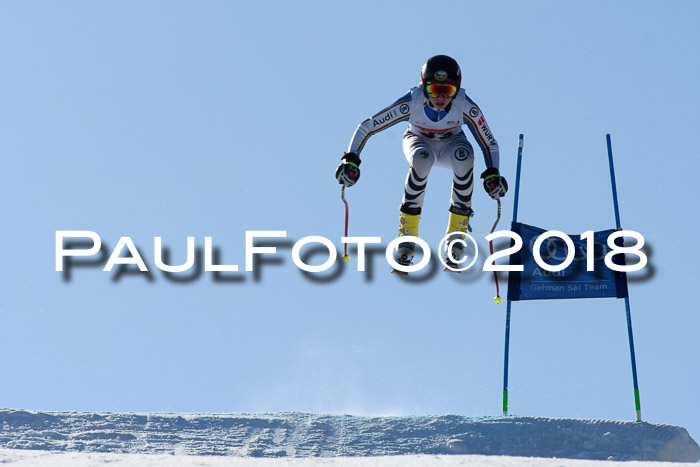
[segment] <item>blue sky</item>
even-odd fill
[[[466,92],[480,105],[501,148],[501,173],[514,182],[518,134],[526,134],[519,215],[523,222],[573,233],[614,227],[604,134],[612,134],[623,227],[645,235],[651,264],[629,282],[643,413],[646,421],[686,426],[696,438],[700,432],[694,409],[698,401],[698,317],[694,303],[698,260],[695,175],[700,167],[697,141],[700,70],[697,2],[458,2],[442,2],[439,8],[416,2],[14,2],[0,5],[0,52],[3,56],[0,125],[3,287],[0,303],[3,379],[0,406],[45,410],[249,412],[296,411],[366,414],[500,415],[505,304],[493,304],[494,289],[488,273],[437,274],[409,282],[390,274],[380,253],[370,274],[357,273],[354,258],[336,275],[304,276],[291,260],[291,244],[308,235],[321,235],[340,245],[344,211],[333,172],[357,124],[394,101],[418,82],[420,65],[433,54],[449,54],[461,62]],[[631,420],[634,416],[624,305],[616,299],[514,303],[511,338],[510,412],[520,415]],[[161,235],[174,263],[184,262],[186,236],[195,236],[198,249],[210,235],[222,261],[242,268],[218,281],[211,273],[168,277],[153,266],[151,275],[102,272],[103,261],[73,269],[70,281],[54,270],[56,230],[97,231],[110,254],[121,236],[130,236],[148,264],[154,266],[153,238]],[[348,191],[351,235],[393,238],[407,165],[401,150],[401,125],[374,136],[363,150],[362,180]],[[451,174],[438,168],[430,176],[420,235],[435,246],[446,228]],[[253,273],[244,272],[246,230],[285,230],[278,252]],[[492,225],[496,205],[477,187],[473,236],[483,239]],[[510,228],[512,193],[504,199],[502,229]],[[477,152],[476,171],[484,170]]]

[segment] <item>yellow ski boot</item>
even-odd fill
[[[418,236],[418,227],[420,216],[420,209],[415,209],[414,212],[410,214],[402,211],[400,212],[399,227],[399,237],[408,236]],[[397,247],[395,254],[395,258],[396,262],[404,266],[410,265],[414,255],[415,245],[413,242],[401,242]]]
[[[460,262],[464,252],[464,244],[460,241],[454,240],[465,240],[465,235],[469,229],[469,223],[470,219],[473,215],[473,211],[469,208],[464,210],[451,207],[446,234],[450,234],[445,245],[445,262],[447,266],[444,270],[450,270],[454,272],[460,272],[454,270],[459,268]]]

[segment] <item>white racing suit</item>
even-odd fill
[[[410,166],[406,180],[401,210],[408,213],[420,213],[423,204],[429,172],[435,165],[453,170],[453,179],[451,201],[451,209],[462,211],[470,211],[474,180],[474,151],[461,127],[466,124],[482,151],[487,168],[499,168],[499,150],[497,142],[492,134],[480,109],[461,88],[445,110],[437,110],[430,106],[428,98],[424,95],[422,87],[416,86],[391,105],[360,124],[352,137],[348,151],[359,155],[370,136],[403,121],[407,121],[409,125],[403,137],[403,151]]]

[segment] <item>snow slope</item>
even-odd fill
[[[77,467],[103,465],[116,465],[122,467],[220,467],[228,466],[245,467],[293,467],[297,466],[314,467],[448,467],[456,466],[483,467],[562,467],[667,467],[694,466],[695,464],[684,463],[631,461],[603,461],[497,456],[465,455],[415,455],[372,457],[291,458],[250,458],[215,456],[190,456],[159,454],[124,454],[13,450],[0,449],[0,463],[16,466],[49,467]]]
[[[319,457],[424,456],[431,459],[447,455],[509,456],[598,460],[697,462],[700,458],[700,448],[683,427],[645,423],[524,417],[486,417],[476,418],[452,415],[401,417],[368,417],[295,413],[257,414],[136,414],[45,412],[0,409],[0,458],[0,462],[28,462],[29,450],[53,451],[32,456],[65,455],[103,453],[118,455],[145,455],[156,463],[157,456],[172,460],[172,456],[209,456],[315,458]],[[449,456],[450,462],[458,461]]]

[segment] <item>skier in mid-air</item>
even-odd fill
[[[449,237],[450,251],[445,250],[445,261],[449,267],[456,268],[463,253],[463,244],[452,240],[465,236],[472,213],[471,202],[473,186],[474,151],[461,126],[467,125],[482,151],[487,169],[481,174],[486,192],[494,199],[504,196],[508,188],[506,180],[499,173],[499,151],[497,142],[488,126],[481,110],[460,86],[462,78],[459,64],[452,58],[443,54],[430,57],[422,67],[420,85],[411,88],[408,93],[358,126],[336,172],[339,183],[348,187],[354,185],[360,177],[360,154],[370,136],[406,120],[409,126],[403,137],[403,151],[410,165],[400,208],[399,236],[418,236],[418,226],[427,185],[428,176],[433,166],[448,168],[453,171],[453,178],[447,234],[455,233]],[[413,258],[415,247],[414,242],[400,242],[396,250],[395,258],[398,263],[405,266],[409,265]]]

